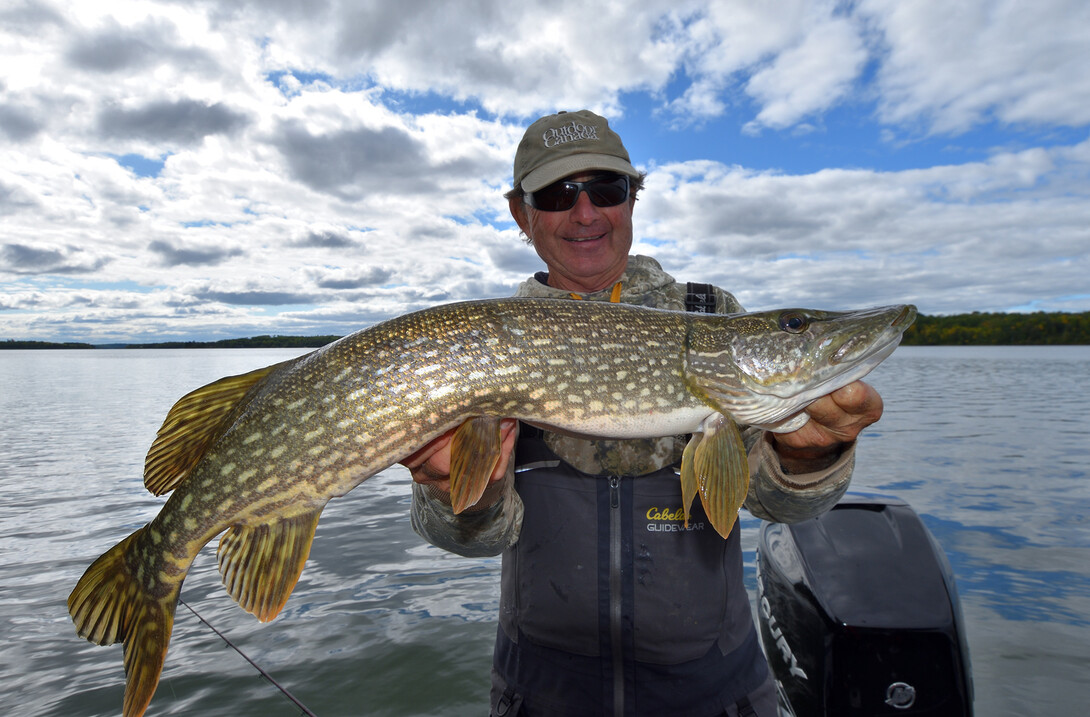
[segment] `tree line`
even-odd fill
[[[5,349],[91,349],[96,348],[91,344],[87,343],[69,342],[64,343],[26,340],[12,340],[11,339],[0,342],[0,350]]]
[[[123,349],[131,348],[166,349],[277,348],[317,348],[340,338],[336,335],[316,336],[275,336],[264,335],[255,337],[227,339],[209,342],[189,341],[175,341],[167,342],[97,345],[86,343],[68,342],[64,343],[20,340],[10,340],[0,341],[0,350],[7,349],[91,349],[100,348]]]
[[[142,344],[128,344],[123,348],[162,348],[166,349],[189,348],[318,348],[342,337],[334,335],[316,336],[278,336],[262,335],[254,337],[230,339],[207,342],[186,341],[182,342],[165,342]]]
[[[1024,313],[974,313],[940,316],[920,315],[904,336],[903,345],[1061,345],[1090,344],[1090,312],[1074,313],[1046,312]],[[229,339],[210,342],[193,341],[111,345],[110,348],[316,348],[340,338],[334,335],[314,336],[263,336]],[[91,349],[96,347],[88,343],[60,343],[9,340],[0,342],[0,349]]]
[[[913,326],[905,333],[902,345],[1061,345],[1090,344],[1090,312],[1074,313],[1046,312],[1022,313],[975,313],[944,316],[932,316],[920,315]]]

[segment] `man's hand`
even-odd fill
[[[782,434],[769,434],[771,443],[780,457],[783,468],[790,473],[806,473],[824,469],[836,461],[848,444],[854,441],[863,428],[879,420],[883,412],[883,402],[876,389],[861,381],[857,381],[843,387],[811,404],[806,410],[812,419],[798,431]]]
[[[455,429],[451,429],[400,462],[409,469],[415,483],[430,484],[443,491],[449,493],[450,489],[451,440]],[[501,454],[490,480],[494,482],[500,480],[505,475],[508,463],[515,444],[517,419],[501,419],[500,426],[502,443]]]

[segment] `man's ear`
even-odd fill
[[[532,238],[530,231],[530,223],[526,204],[521,197],[511,197],[509,200],[509,210],[514,220],[515,220],[523,234],[528,238]]]

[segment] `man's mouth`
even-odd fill
[[[596,235],[581,237],[564,237],[565,241],[576,243],[581,243],[595,240],[603,238],[606,235],[602,234],[596,234]]]

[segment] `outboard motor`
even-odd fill
[[[951,570],[944,553],[912,508],[902,501],[851,494],[821,517],[793,524],[762,524],[757,550],[758,617],[763,645],[779,691],[782,711],[798,717],[844,715],[931,715],[972,716],[972,679],[961,611]]]

